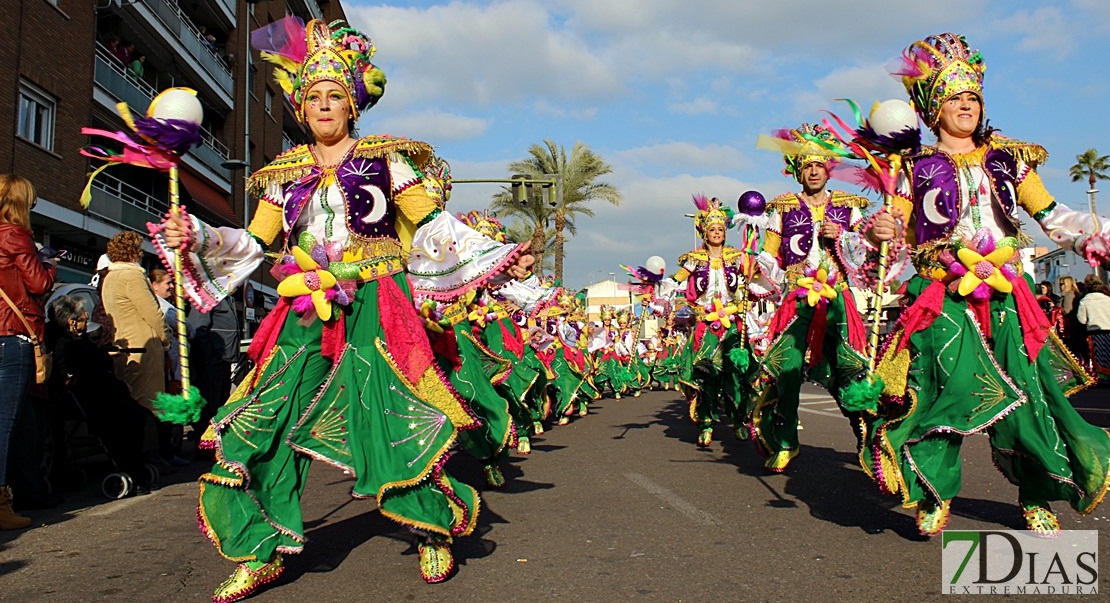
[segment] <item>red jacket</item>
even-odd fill
[[[43,300],[54,284],[57,267],[42,262],[39,258],[31,230],[11,223],[0,223],[0,287],[17,306],[35,331],[34,335],[41,339],[44,335],[45,313]],[[0,337],[20,334],[29,335],[25,326],[9,305],[0,297]]]

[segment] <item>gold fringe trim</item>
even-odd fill
[[[298,145],[279,155],[275,160],[252,174],[248,181],[248,192],[257,195],[264,191],[271,183],[284,184],[302,178],[315,169],[315,160],[308,145]],[[358,140],[352,156],[363,158],[383,158],[392,153],[403,153],[412,158],[416,165],[424,165],[433,154],[433,148],[426,143],[403,138],[383,136],[368,136]]]

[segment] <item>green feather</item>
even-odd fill
[[[194,423],[200,420],[201,412],[206,403],[195,386],[190,386],[188,390],[188,398],[181,394],[171,394],[167,392],[160,392],[153,401],[153,406],[161,421],[182,425]]]
[[[742,372],[747,370],[750,362],[750,356],[749,351],[741,347],[735,347],[728,352],[729,360]]]
[[[864,411],[875,412],[878,406],[878,402],[884,386],[882,379],[875,375],[870,378],[866,378],[852,382],[840,390],[840,403],[845,410],[852,412],[859,412]]]

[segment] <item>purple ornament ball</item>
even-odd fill
[[[737,201],[738,211],[743,214],[751,216],[757,216],[764,213],[766,206],[766,201],[763,195],[757,191],[753,190],[749,190],[741,194]]]

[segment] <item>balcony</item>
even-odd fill
[[[117,225],[143,232],[147,230],[146,223],[151,222],[158,222],[169,209],[168,202],[154,197],[125,182],[106,171],[98,175],[93,182],[91,189],[92,198],[88,212]]]
[[[298,15],[305,16],[305,20],[316,19],[324,20],[324,16],[318,3],[316,0],[290,0],[288,4],[291,12]]]
[[[199,82],[228,109],[232,108],[233,80],[231,71],[220,56],[203,42],[199,31],[183,12],[174,0],[149,0],[143,3],[125,4],[126,10],[139,20],[143,27],[153,34],[153,38],[169,46],[168,50],[176,57],[181,57],[180,65],[189,71],[190,80]]]
[[[112,56],[106,48],[98,44],[94,72],[94,83],[102,90],[94,92],[94,98],[114,112],[116,102],[125,101],[133,112],[145,115],[150,103],[158,92],[144,81],[134,77]],[[183,157],[185,163],[205,174],[214,182],[220,183],[225,190],[230,190],[230,170],[221,165],[230,157],[229,149],[202,127],[202,144]]]

